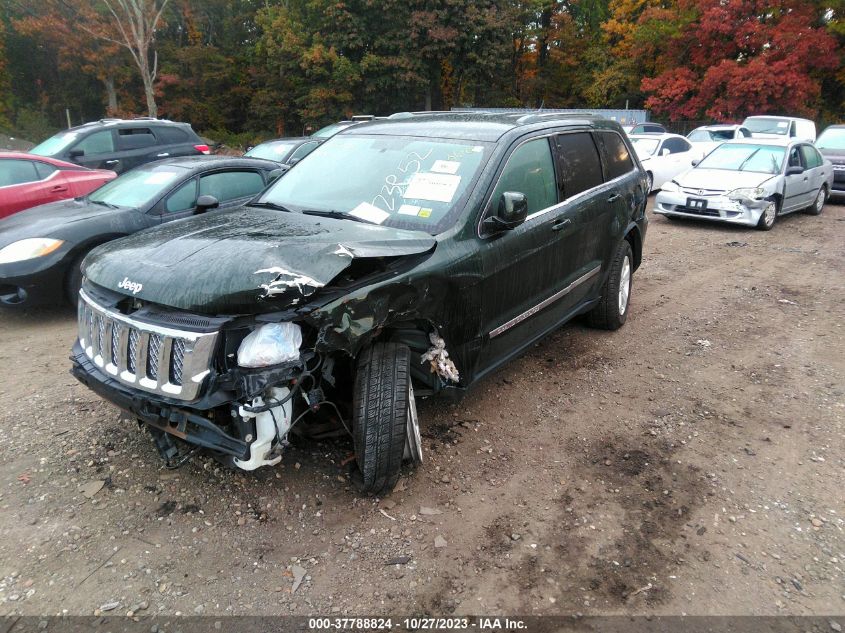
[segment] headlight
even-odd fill
[[[731,200],[740,200],[744,199],[759,200],[763,198],[765,193],[763,189],[759,187],[754,188],[740,188],[730,191],[726,196]]]
[[[58,249],[65,241],[48,238],[28,238],[8,245],[0,250],[0,264],[22,261],[44,256]]]
[[[673,181],[669,181],[662,185],[661,191],[668,192],[676,192],[680,191],[680,187],[677,183]]]
[[[263,325],[246,336],[240,344],[237,354],[238,365],[242,367],[253,368],[266,367],[299,359],[299,352],[302,342],[301,328],[295,323],[272,323]]]

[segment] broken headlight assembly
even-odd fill
[[[754,188],[739,188],[728,192],[727,196],[729,200],[742,202],[750,200],[753,201],[759,201],[764,197],[765,193],[764,189],[759,187]]]
[[[300,327],[294,323],[270,323],[262,325],[246,336],[240,344],[237,353],[237,361],[239,366],[246,368],[263,368],[298,360],[300,356],[300,348],[302,344],[302,335]]]

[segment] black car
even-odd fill
[[[292,166],[301,160],[319,146],[326,139],[307,137],[291,137],[267,141],[252,148],[243,155],[247,157],[260,158]]]
[[[830,194],[840,196],[845,196],[845,124],[829,125],[818,137],[815,142],[816,147],[824,157],[831,162],[833,166],[834,178]]]
[[[0,306],[21,307],[42,303],[57,303],[63,296],[75,304],[81,282],[80,263],[87,253],[97,245],[169,221],[187,217],[212,208],[229,209],[242,205],[263,189],[278,172],[278,165],[264,160],[210,156],[169,159],[149,163],[121,176],[83,197],[43,205],[17,213],[0,222]]]
[[[592,326],[614,330],[627,321],[632,275],[641,262],[646,228],[647,178],[619,124],[595,116],[452,113],[358,124],[334,136],[245,207],[225,214],[208,214],[108,243],[86,257],[79,309],[79,338],[73,349],[74,376],[148,426],[164,459],[179,464],[201,447],[245,471],[278,464],[289,433],[317,437],[335,431],[350,434],[358,462],[352,473],[361,490],[372,493],[392,490],[404,458],[418,464],[422,458],[415,397],[460,393],[570,319],[582,314]],[[184,441],[194,448],[180,454]]]
[[[68,129],[58,133],[33,148],[30,153],[71,162],[91,168],[108,169],[117,173],[122,173],[143,164],[164,158],[210,154],[210,149],[193,130],[189,124],[151,118],[127,119],[104,119]]]

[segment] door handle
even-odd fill
[[[103,164],[109,165],[113,165],[119,163],[119,160],[113,159],[115,160],[108,160]]]
[[[552,225],[552,230],[557,231],[561,230],[565,228],[573,222],[570,218],[563,218],[555,221]]]
[[[170,155],[168,152],[164,152],[156,155],[156,157],[160,158],[167,157]]]
[[[68,187],[64,185],[56,185],[51,188],[51,192],[64,192],[68,190]]]
[[[622,197],[620,194],[616,193],[612,195],[607,199],[607,203],[612,203],[618,201]]]

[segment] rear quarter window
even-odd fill
[[[628,173],[634,169],[634,164],[628,149],[620,135],[614,132],[607,131],[597,132],[596,137],[598,144],[605,166],[605,180],[608,181],[624,175]]]
[[[177,127],[166,127],[162,126],[154,129],[155,135],[161,144],[172,144],[187,143],[190,139],[188,132]]]

